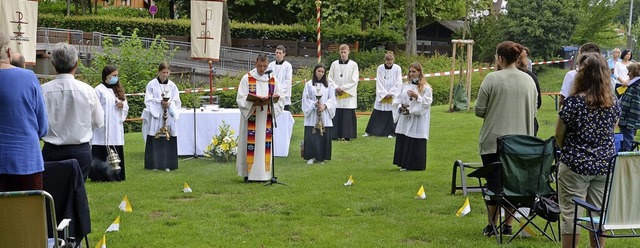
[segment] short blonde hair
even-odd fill
[[[349,51],[350,49],[348,45],[346,44],[341,44],[339,48],[340,51],[345,50]]]

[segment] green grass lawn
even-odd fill
[[[299,155],[299,144],[303,137],[302,119],[297,117],[288,158],[276,158],[276,171],[278,180],[288,185],[274,185],[266,187],[261,183],[246,184],[236,175],[235,163],[218,163],[205,159],[180,160],[180,169],[171,172],[143,170],[144,144],[140,133],[126,134],[125,155],[128,181],[116,183],[100,183],[88,182],[86,186],[90,205],[93,231],[88,238],[94,246],[117,216],[121,216],[120,231],[106,234],[108,247],[496,247],[496,239],[483,236],[481,232],[486,223],[486,211],[479,193],[469,194],[472,212],[464,217],[456,217],[455,213],[466,198],[460,194],[449,195],[452,167],[454,160],[479,161],[477,138],[482,121],[471,112],[447,113],[448,106],[433,106],[431,113],[431,134],[428,143],[428,160],[426,172],[401,172],[392,163],[394,139],[371,137],[360,137],[348,143],[333,142],[333,159],[322,165],[307,165]],[[540,137],[547,138],[553,134],[557,117],[552,98],[545,96],[543,106],[538,115],[540,122]],[[553,243],[540,236],[526,238],[517,238],[509,247],[560,247],[559,243]],[[608,241],[609,247],[637,247],[640,243],[632,239]],[[134,208],[132,213],[121,212],[117,207],[125,194]],[[359,116],[358,121],[359,135],[363,134],[369,116]],[[413,199],[421,185],[425,186],[427,198],[423,200]],[[183,183],[187,181],[194,193],[182,193]],[[348,187],[343,185],[352,174],[356,184]],[[582,248],[586,243],[583,235]]]

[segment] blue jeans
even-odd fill
[[[634,138],[636,133],[636,129],[630,128],[626,126],[619,126],[620,132],[623,136],[623,139],[621,143],[621,147],[620,151],[631,151],[632,149]]]

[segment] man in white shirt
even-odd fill
[[[564,99],[570,95],[574,80],[578,69],[578,64],[576,60],[574,62],[576,68],[566,73],[563,82],[560,93],[560,106],[561,108],[564,102]],[[580,59],[580,55],[583,53],[587,53],[591,52],[600,53],[600,48],[594,43],[584,43],[578,50],[578,54],[572,59],[577,60]]]
[[[275,52],[276,60],[270,63],[267,68],[267,71],[271,71],[272,75],[276,78],[283,93],[282,97],[285,105],[283,110],[290,111],[291,98],[292,76],[292,66],[289,62],[284,60],[284,58],[286,55],[286,48],[282,45],[278,45]]]
[[[58,74],[55,79],[42,85],[42,91],[48,116],[49,126],[47,135],[42,138],[44,142],[42,153],[44,161],[58,161],[68,159],[76,159],[80,166],[85,181],[88,176],[92,158],[91,148],[89,142],[93,135],[93,128],[104,127],[104,113],[94,89],[89,85],[74,78],[78,63],[78,52],[76,48],[66,43],[58,43],[53,47],[51,55],[53,66]]]

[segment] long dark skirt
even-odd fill
[[[357,134],[357,121],[355,111],[355,109],[336,109],[336,113],[333,119],[332,118],[333,128],[332,139],[351,139],[356,138]]]
[[[325,127],[324,135],[321,136],[319,132],[313,133],[313,127],[309,126],[305,126],[304,133],[304,155],[303,157],[305,160],[314,159],[318,162],[321,162],[327,160],[331,160],[332,146],[331,136],[332,132],[332,127]]]
[[[404,169],[409,170],[421,171],[426,169],[427,141],[426,139],[418,139],[409,137],[401,134],[397,134],[396,139],[393,163],[399,167]]]
[[[371,114],[370,118],[365,131],[368,135],[375,136],[381,136],[385,137],[391,135],[395,135],[395,131],[396,125],[393,120],[393,116],[391,111],[381,111],[374,109]]]
[[[167,169],[174,170],[178,169],[177,141],[177,137],[171,136],[168,142],[163,136],[155,140],[154,136],[148,135],[147,138],[145,150],[145,159],[144,163],[145,169],[157,169],[162,170]]]
[[[106,176],[107,172],[98,170],[94,171],[93,168],[90,172],[89,177],[92,181],[123,181],[126,179],[125,168],[125,162],[124,155],[123,146],[109,146],[116,151],[121,162],[118,164],[121,168],[120,170],[112,173],[107,173],[111,175],[107,175]],[[106,146],[98,145],[92,145],[92,151],[93,159],[97,159],[102,161],[106,161],[108,155]]]

